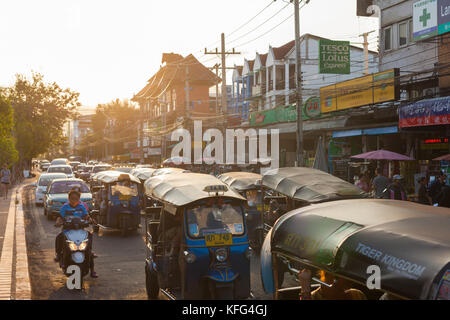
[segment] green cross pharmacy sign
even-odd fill
[[[420,0],[413,4],[413,41],[419,41],[445,33],[450,32],[450,0]]]

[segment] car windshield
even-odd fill
[[[116,197],[119,196],[136,196],[138,195],[138,191],[137,184],[129,181],[121,181],[111,186],[111,194]]]
[[[76,188],[77,189],[83,193],[90,193],[88,186],[84,183],[77,181],[62,181],[60,182],[54,182],[51,186],[49,192],[51,194],[58,194],[69,193],[72,189]]]
[[[199,238],[209,234],[230,233],[234,235],[242,235],[244,232],[244,224],[242,211],[240,205],[224,204],[219,202],[215,204],[198,206],[191,208],[187,210],[187,220],[189,235],[194,238]]]
[[[106,171],[110,169],[112,167],[106,166],[103,166],[99,167],[95,167],[93,168],[93,172],[96,173],[103,171]]]
[[[62,178],[60,177],[41,177],[39,180],[38,186],[46,186],[44,187],[48,186],[51,182],[52,181],[57,178]]]
[[[72,174],[72,169],[69,167],[50,167],[48,170],[49,173],[58,173]]]

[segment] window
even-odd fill
[[[413,43],[413,21],[412,19],[408,21],[409,29],[409,43]]]
[[[384,29],[384,50],[387,51],[392,49],[392,27],[388,27]]]
[[[399,36],[399,47],[402,47],[407,45],[408,43],[408,22],[404,22],[399,24],[398,32]]]

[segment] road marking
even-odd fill
[[[18,193],[19,197],[19,204],[16,209],[16,267],[15,274],[16,278],[15,285],[15,299],[20,300],[31,300],[31,290],[29,273],[28,264],[28,260],[26,240],[25,232],[24,217],[22,195],[22,188],[20,188]]]
[[[12,277],[13,261],[15,221],[15,197],[14,199],[16,189],[13,189],[11,195],[10,204],[4,238],[0,261],[0,300],[10,300],[12,291]]]

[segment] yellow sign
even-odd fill
[[[393,100],[395,100],[397,91],[395,78],[398,74],[398,69],[394,69],[342,82],[333,85],[324,87],[320,89],[322,113],[326,113],[378,103]]]
[[[205,236],[205,243],[207,247],[223,246],[232,245],[232,234],[210,234]]]

